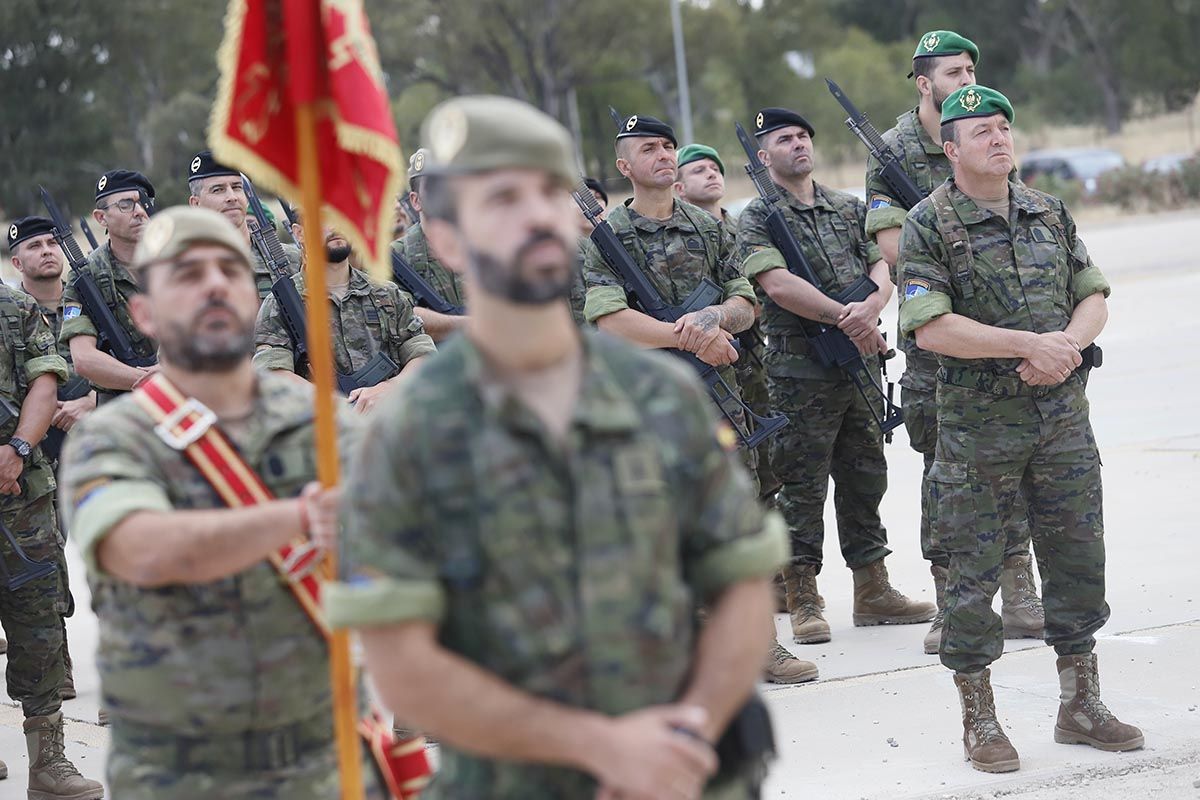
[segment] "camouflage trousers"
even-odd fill
[[[271,732],[222,733],[203,737],[180,737],[163,728],[141,725],[114,717],[106,778],[111,795],[122,800],[294,800],[340,800],[341,795],[331,718],[325,717],[312,723],[290,726]],[[380,800],[384,797],[370,765],[364,766],[363,774],[369,800]]]
[[[768,416],[771,412],[771,407],[765,370],[761,362],[762,354],[760,346],[757,353],[747,352],[745,346],[734,366],[743,399],[753,412],[760,416]],[[779,481],[771,466],[770,455],[771,441],[767,440],[759,444],[755,450],[757,458],[757,479],[761,498],[769,501],[779,489]],[[759,360],[755,360],[755,354]]]
[[[29,581],[15,590],[0,586],[0,617],[8,642],[6,679],[9,697],[21,703],[25,717],[42,716],[53,713],[61,708],[60,691],[64,680],[62,608],[62,587],[60,573],[56,570],[47,576]],[[22,505],[20,497],[5,497],[0,516],[26,555],[32,560],[57,564],[61,560],[62,546],[55,518],[53,492]],[[0,536],[0,554],[10,575],[15,576],[23,569],[6,537]]]
[[[773,438],[770,461],[782,485],[777,502],[791,533],[792,563],[821,567],[823,558],[824,510],[830,478],[834,481],[834,501],[841,551],[847,566],[854,570],[889,555],[886,533],[878,512],[887,484],[887,467],[883,450],[883,437],[868,405],[849,379],[823,380],[782,376],[768,368],[771,407],[787,415],[790,423]],[[771,365],[774,354],[767,355]]]
[[[901,393],[904,423],[912,448],[922,454],[924,462],[921,490],[921,509],[920,538],[923,557],[933,565],[945,568],[949,567],[949,555],[932,534],[930,522],[931,504],[929,472],[934,460],[937,441],[936,392],[901,387]],[[1013,515],[1006,533],[1006,543],[1005,556],[1028,555],[1030,535],[1027,516],[1024,512],[1023,503],[1019,498],[1020,509]]]
[[[1042,582],[1046,641],[1061,655],[1088,653],[1094,648],[1094,635],[1108,619],[1109,609],[1105,601],[1102,496],[1099,453],[1091,429],[1082,379],[1074,375],[1059,387],[1027,387],[1016,377],[1002,377],[969,370],[954,370],[938,386],[938,444],[930,474],[934,534],[950,556],[945,619],[940,655],[943,664],[958,672],[978,672],[1003,654],[1002,621],[992,608],[1008,540],[1006,534],[1014,514],[1027,513]]]

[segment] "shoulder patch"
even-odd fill
[[[80,316],[82,312],[81,304],[68,302],[64,304],[63,313],[63,321],[72,319]]]
[[[887,196],[879,194],[872,194],[869,199],[868,207],[871,210],[893,206],[893,202],[891,198]]]
[[[74,506],[77,509],[100,490],[111,483],[111,479],[107,477],[100,477],[87,482],[77,488],[74,495]]]
[[[929,282],[922,279],[910,279],[905,282],[904,289],[904,297],[906,300],[915,298],[930,292],[931,288]]]

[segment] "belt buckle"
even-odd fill
[[[154,429],[155,434],[172,449],[182,451],[202,437],[218,420],[213,411],[196,399],[190,398],[162,420]],[[194,420],[189,428],[177,434],[174,429],[181,426],[193,413],[199,417]]]

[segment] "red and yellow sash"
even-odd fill
[[[217,426],[215,414],[196,400],[185,397],[159,372],[133,391],[133,397],[156,424],[155,433],[172,448],[183,452],[230,508],[238,508],[271,501],[274,495]],[[359,722],[359,731],[372,754],[391,796],[400,800],[415,798],[428,782],[431,772],[424,750],[424,736],[396,741],[378,712],[372,712]],[[328,641],[331,633],[321,611],[320,595],[322,583],[331,579],[329,563],[311,541],[302,538],[284,546],[270,555],[269,559],[309,618]]]

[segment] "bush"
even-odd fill
[[[1049,194],[1060,199],[1070,208],[1075,208],[1080,204],[1083,193],[1083,185],[1078,181],[1059,177],[1044,173],[1024,182],[1029,186]]]

